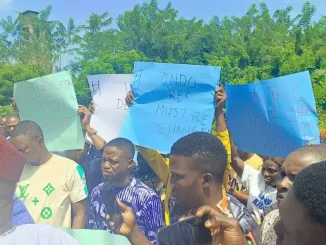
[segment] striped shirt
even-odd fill
[[[132,208],[136,216],[136,222],[138,226],[147,239],[153,243],[156,243],[156,233],[163,225],[163,217],[160,199],[154,190],[153,190],[137,179],[132,178],[129,185],[121,189],[114,188],[116,198],[123,202],[127,205]],[[96,230],[109,230],[105,216],[105,205],[102,197],[100,187],[104,184],[102,183],[94,188],[91,195],[89,213],[88,228]]]

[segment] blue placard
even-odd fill
[[[135,103],[130,107],[124,122],[120,133],[120,137],[128,138],[136,145],[157,150],[162,153],[169,153],[172,145],[180,138],[193,132],[200,131],[210,132],[214,115],[214,91],[219,83],[221,67],[175,64],[135,62],[134,67],[134,73],[131,87],[135,97]]]
[[[266,156],[285,157],[294,150],[310,143],[315,144],[320,144],[317,112],[309,72],[302,72],[286,76],[243,85],[233,85],[227,84],[226,91],[228,96],[227,107],[227,120],[228,126],[235,144],[241,151],[260,154]]]

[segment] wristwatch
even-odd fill
[[[228,191],[228,194],[232,195],[233,194],[235,190],[231,187],[230,187]]]

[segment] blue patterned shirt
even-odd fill
[[[132,178],[130,183],[127,187],[120,189],[115,189],[115,197],[133,209],[136,216],[136,222],[142,232],[152,244],[156,242],[156,233],[163,225],[163,218],[161,202],[157,194],[153,190],[137,179]],[[90,201],[89,213],[88,228],[96,230],[109,230],[105,216],[105,205],[101,193],[100,186],[104,184],[100,184],[93,189]]]

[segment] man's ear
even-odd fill
[[[204,174],[202,176],[203,183],[202,181],[203,185],[203,188],[207,188],[212,185],[213,181],[213,177],[212,174],[208,173]]]
[[[130,169],[134,167],[135,163],[132,159],[128,161],[128,169]]]
[[[45,146],[45,143],[43,137],[40,137],[38,140],[38,141],[40,145],[44,144]]]

